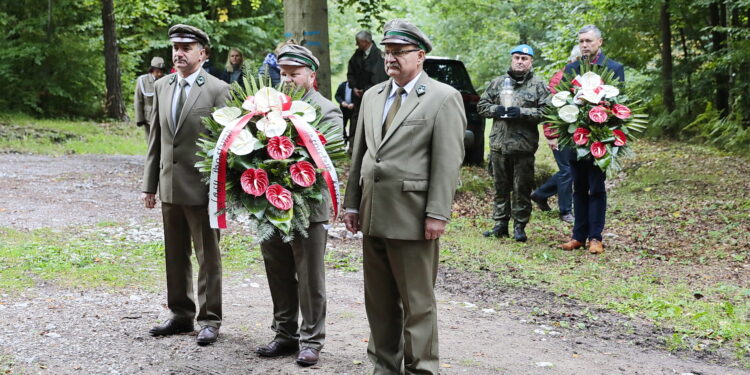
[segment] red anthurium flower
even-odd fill
[[[277,160],[281,160],[285,159],[289,157],[293,154],[295,146],[289,138],[285,136],[277,136],[275,137],[271,137],[268,141],[267,147],[266,147],[269,154],[273,159]]]
[[[602,123],[606,122],[608,117],[606,108],[600,105],[599,106],[593,107],[589,112],[589,118],[593,121],[598,123]]]
[[[304,161],[299,162],[291,165],[290,170],[291,177],[294,183],[304,187],[308,187],[314,184],[316,180],[316,172],[314,166],[310,162]]]
[[[560,135],[557,128],[552,128],[552,124],[550,123],[546,123],[544,124],[543,125],[543,130],[545,138],[550,139],[559,138]]]
[[[597,141],[591,144],[590,150],[593,156],[597,159],[601,158],[605,155],[607,151],[605,145],[601,142]]]
[[[251,195],[257,196],[261,196],[265,193],[269,183],[268,177],[266,171],[262,169],[248,169],[241,175],[240,182],[243,190],[247,193]]]
[[[614,145],[617,146],[624,146],[626,143],[627,138],[625,133],[622,130],[616,129],[614,130],[613,131],[613,135],[615,139]]]
[[[293,204],[293,200],[291,192],[278,184],[274,184],[269,186],[265,194],[268,201],[275,207],[281,210],[288,210],[292,208]]]
[[[627,106],[619,104],[614,104],[612,107],[612,112],[617,118],[622,119],[626,119],[630,118],[632,113],[631,111]]]
[[[576,145],[583,145],[588,144],[590,131],[588,129],[584,128],[577,128],[574,132],[573,136],[573,140]]]

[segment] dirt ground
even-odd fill
[[[153,292],[135,285],[119,290],[63,289],[52,284],[39,284],[17,296],[0,295],[0,368],[9,367],[8,373],[82,374],[363,374],[372,371],[366,355],[368,328],[365,313],[361,272],[327,271],[328,307],[327,342],[317,366],[302,369],[291,358],[259,359],[252,350],[273,338],[270,326],[272,309],[265,275],[242,272],[224,274],[224,319],[219,342],[206,348],[195,345],[194,334],[163,338],[151,338],[146,331],[167,316],[165,291]],[[718,354],[672,353],[659,349],[659,336],[666,333],[649,324],[601,310],[592,310],[568,299],[537,290],[504,289],[485,279],[442,268],[437,290],[440,336],[441,374],[750,374],[734,365],[731,357]],[[159,236],[159,210],[144,210],[137,199],[143,158],[126,156],[48,156],[5,154],[0,165],[0,222],[5,226],[20,229],[93,225],[103,221],[122,223],[125,230],[137,230]],[[358,239],[331,239],[329,250],[358,248]],[[331,230],[341,233],[340,226]]]

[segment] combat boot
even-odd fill
[[[508,226],[508,221],[503,221],[498,223],[494,226],[492,230],[486,231],[483,234],[484,237],[491,237],[501,238],[501,237],[505,238],[509,237]]]
[[[514,239],[519,242],[526,242],[527,240],[527,236],[525,232],[525,229],[526,223],[515,222],[514,225]]]

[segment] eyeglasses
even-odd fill
[[[420,49],[413,49],[409,50],[388,51],[384,51],[384,57],[386,57],[390,55],[397,58],[401,57],[407,54],[407,53],[420,51]]]

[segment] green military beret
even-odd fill
[[[319,67],[319,60],[314,56],[310,50],[302,46],[294,44],[285,44],[279,51],[277,58],[278,65],[305,66],[316,72]]]
[[[416,45],[427,53],[432,50],[432,44],[428,37],[418,28],[409,21],[402,19],[393,19],[385,24],[384,29],[384,37],[380,44],[411,44]]]
[[[171,42],[177,42],[188,43],[197,42],[202,44],[205,46],[209,45],[210,40],[207,34],[203,31],[195,27],[188,25],[182,24],[178,24],[171,27],[168,32],[169,38]]]

